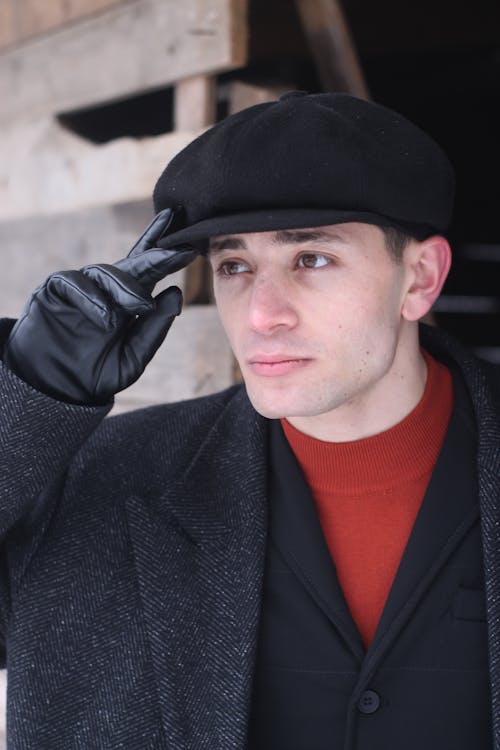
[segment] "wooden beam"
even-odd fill
[[[18,36],[16,20],[16,9],[14,4],[15,0],[0,0],[0,48],[12,44],[14,44],[17,40]]]
[[[343,91],[364,98],[369,98],[369,94],[353,41],[342,9],[339,0],[295,0],[298,11],[306,34],[308,38],[311,51],[316,63],[323,89],[327,91]]]
[[[91,17],[12,48],[0,51],[0,123],[23,116],[35,119],[46,114],[65,112],[114,100],[175,83],[181,79],[199,75],[209,75],[244,65],[247,58],[245,0],[129,0]]]
[[[231,81],[229,91],[229,113],[232,114],[253,105],[272,101],[277,99],[280,95],[293,88],[293,85],[285,86],[270,86],[266,87],[258,86],[239,81]]]
[[[214,123],[216,116],[216,93],[215,78],[211,76],[198,76],[185,79],[177,83],[175,90],[174,119],[174,126],[176,131],[193,131],[202,129]],[[204,304],[211,303],[213,299],[211,280],[211,273],[205,258],[200,256],[185,269],[185,279],[184,298],[185,304]]]
[[[47,117],[36,122],[18,122],[2,128],[0,143],[0,221],[34,215],[45,215],[78,210],[85,207],[121,203],[151,198],[152,190],[162,168],[200,132],[174,132],[158,136],[137,139],[122,138],[99,145],[92,144],[67,131],[57,123]]]
[[[214,123],[216,114],[216,92],[214,76],[196,76],[181,80],[176,85],[175,90],[174,113],[174,129],[180,131],[193,131],[202,129]]]
[[[184,303],[192,305],[209,304],[214,302],[212,275],[213,275],[207,259],[203,256],[199,256],[184,270]]]
[[[68,2],[64,0],[9,0],[16,4],[17,40],[19,42],[76,21],[86,16],[92,15],[110,7],[128,1],[126,0],[72,0]]]
[[[235,67],[242,66],[248,62],[249,33],[249,4],[250,0],[229,0],[228,17],[228,35],[231,45],[230,58],[235,61]]]

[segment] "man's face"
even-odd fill
[[[211,239],[209,257],[214,273],[214,290],[219,313],[241,370],[251,402],[259,413],[270,418],[317,416],[373,398],[390,398],[388,375],[394,365],[402,328],[401,306],[405,293],[405,263],[397,264],[389,254],[382,231],[377,226],[360,223],[346,223],[319,228],[220,236]]]

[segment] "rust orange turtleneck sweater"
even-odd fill
[[[286,420],[282,420],[283,429],[311,490],[325,538],[336,567],[338,578],[354,620],[367,648],[372,639],[442,444],[453,406],[452,378],[447,368],[423,352],[428,368],[428,375],[423,396],[413,411],[399,423],[383,433],[357,441],[342,443],[330,443],[307,436],[296,429]]]

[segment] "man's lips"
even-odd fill
[[[305,366],[311,362],[311,358],[297,357],[293,355],[283,354],[268,355],[264,354],[258,354],[251,357],[247,360],[249,368],[254,374],[268,376],[277,376],[291,373]]]

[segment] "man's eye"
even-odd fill
[[[244,263],[239,261],[224,261],[219,267],[217,271],[219,275],[226,276],[230,276],[239,274],[245,272],[249,270],[248,266]]]
[[[330,258],[320,254],[310,253],[301,255],[298,261],[298,265],[303,268],[314,269],[322,267],[329,264],[331,262]]]

